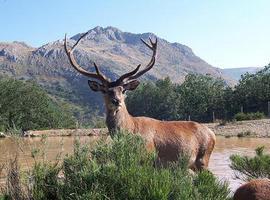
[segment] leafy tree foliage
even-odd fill
[[[31,129],[39,129],[54,128],[71,127],[75,125],[74,120],[67,111],[66,111],[59,106],[50,98],[46,92],[36,85],[30,82],[26,82],[10,79],[2,79],[0,82],[0,129],[6,130],[14,127],[24,129],[26,130]]]
[[[216,112],[216,114],[219,114],[219,117],[223,117],[224,113],[223,114],[224,108],[224,95],[226,87],[225,83],[220,79],[215,79],[208,75],[200,75],[190,74],[185,77],[183,84],[178,86],[178,90],[181,97],[181,105],[182,111],[186,116],[190,115],[192,120],[201,121],[210,121],[212,118],[213,112]]]
[[[163,120],[169,120],[188,119],[189,114],[192,120],[203,121],[208,121],[212,119],[212,112],[215,111],[220,113],[221,115],[225,105],[223,98],[226,87],[225,83],[221,80],[217,80],[209,76],[191,74],[186,76],[184,83],[180,85],[173,84],[169,78],[157,81],[155,84],[151,83],[147,83],[142,85],[134,92],[129,95],[127,99],[128,110],[134,115],[143,115],[152,117]]]
[[[208,75],[204,75],[190,74],[185,77],[185,81],[180,85],[173,84],[168,77],[163,80],[160,80],[155,83],[147,83],[143,84],[134,92],[130,93],[127,99],[127,105],[130,113],[136,116],[142,115],[152,117],[163,120],[177,120],[181,119],[185,120],[189,119],[202,122],[208,122],[213,120],[213,111],[216,119],[232,119],[235,115],[241,111],[241,107],[243,107],[245,112],[263,112],[267,116],[267,102],[270,101],[270,64],[255,74],[248,74],[243,75],[238,85],[234,88],[228,87],[223,80],[214,78]]]
[[[165,78],[164,80],[159,80],[155,83],[147,83],[143,84],[135,91],[129,93],[127,100],[127,104],[130,112],[134,115],[140,115],[153,117],[158,119],[165,120],[180,119],[181,117],[179,114],[179,96],[176,90],[176,85],[171,82],[169,78]]]
[[[240,83],[236,86],[235,91],[235,103],[239,105],[243,106],[245,112],[254,112],[258,111],[263,112],[267,115],[267,102],[270,101],[270,64],[267,66],[262,70],[254,74],[251,74],[247,73],[241,77]]]

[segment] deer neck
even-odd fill
[[[118,131],[124,131],[124,130],[132,132],[134,128],[134,125],[132,117],[128,112],[124,103],[122,106],[115,110],[116,109],[112,109],[107,106],[106,107],[107,112],[106,115],[106,123],[109,130],[110,134],[112,134]]]

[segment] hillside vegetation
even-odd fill
[[[0,130],[4,131],[16,129],[28,130],[31,129],[40,129],[63,128],[70,128],[75,127],[75,120],[72,116],[69,111],[55,101],[41,88],[35,84],[31,82],[20,81],[12,79],[2,79],[0,82]]]

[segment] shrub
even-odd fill
[[[245,132],[241,132],[237,134],[237,137],[250,137],[252,134],[252,132],[248,131],[243,131]]]
[[[188,157],[185,156],[176,163],[172,163],[166,168],[154,166],[156,155],[155,153],[150,153],[146,151],[144,141],[138,136],[127,134],[119,134],[109,143],[104,139],[98,143],[96,147],[92,150],[87,146],[83,146],[76,142],[73,154],[66,157],[60,166],[46,163],[40,164],[36,163],[33,170],[31,178],[33,186],[32,199],[115,199],[119,200],[124,199],[142,199],[165,200],[170,199],[174,200],[179,199],[187,200],[208,199],[218,200],[229,199],[229,190],[227,184],[220,182],[209,171],[203,171],[193,176],[190,175],[187,168],[188,164]],[[63,175],[59,179],[59,172]]]
[[[270,154],[265,154],[264,147],[259,147],[255,150],[256,154],[254,157],[243,156],[237,155],[233,155],[230,157],[231,163],[230,167],[234,170],[236,171],[236,177],[243,180],[248,180],[256,178],[270,178]]]
[[[58,193],[59,191],[57,186],[58,184],[58,175],[60,171],[60,169],[61,168],[57,167],[57,164],[45,163],[36,163],[33,170],[32,176],[33,186],[32,191],[32,195],[34,199],[58,199],[59,194]]]
[[[260,112],[251,113],[247,113],[239,112],[241,113],[237,113],[234,117],[237,121],[252,120],[261,119],[265,118],[265,117],[264,113]]]

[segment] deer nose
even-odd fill
[[[119,106],[120,105],[120,101],[118,99],[114,98],[111,100],[112,104],[116,105],[114,106]]]

